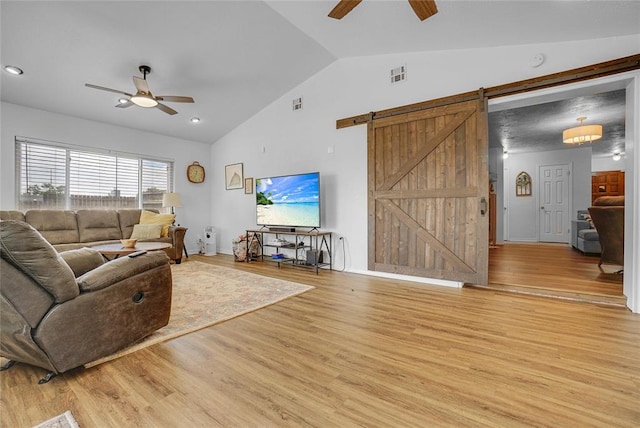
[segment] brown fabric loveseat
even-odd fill
[[[131,237],[134,225],[139,224],[142,209],[103,210],[99,209],[75,210],[29,210],[24,213],[20,211],[0,211],[0,220],[17,220],[26,222],[39,231],[50,244],[58,251],[64,251],[103,244],[118,243],[120,239],[127,239]],[[177,263],[181,262],[184,246],[184,238],[187,228],[178,226],[170,226],[167,237],[145,240],[170,243],[171,247],[166,250],[167,255]]]
[[[95,250],[86,248],[58,253],[33,227],[21,221],[3,220],[0,224],[0,356],[10,359],[7,369],[15,362],[22,362],[44,368],[51,371],[40,383],[48,381],[51,377],[113,353],[143,338],[168,323],[171,309],[172,281],[169,259],[164,252],[156,251],[134,257],[124,257],[108,262]]]

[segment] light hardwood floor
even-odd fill
[[[82,427],[358,427],[531,427],[636,427],[640,425],[640,316],[622,309],[471,288],[453,289],[338,272],[278,268],[268,263],[234,263],[230,256],[220,255],[212,257],[191,256],[189,261],[198,260],[313,285],[316,289],[244,316],[154,346],[87,370],[81,369],[59,376],[43,386],[36,383],[44,371],[21,364],[1,373],[1,427],[28,427],[70,409]]]
[[[623,267],[615,265],[602,265],[602,269],[598,268],[599,256],[585,255],[566,244],[538,243],[510,243],[490,248],[489,255],[489,284],[488,288],[498,290],[530,294],[577,301],[616,306],[626,307],[626,298],[622,292],[623,275],[616,273]]]

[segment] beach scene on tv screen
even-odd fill
[[[257,225],[285,226],[320,227],[319,177],[316,173],[256,179]]]

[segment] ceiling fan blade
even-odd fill
[[[155,107],[170,115],[174,115],[177,114],[177,111],[163,104],[159,103]]]
[[[145,94],[149,94],[150,92],[147,82],[145,79],[135,76],[133,76],[133,81],[136,88],[139,92],[144,92]]]
[[[155,96],[156,100],[161,101],[175,102],[190,103],[194,103],[194,99],[192,97],[180,96]]]
[[[103,87],[86,83],[85,84],[86,88],[87,87],[105,91],[111,92],[124,95],[131,96],[131,94],[119,90]]]
[[[363,0],[341,0],[331,11],[328,15],[329,17],[337,19],[341,19],[360,3]]]
[[[421,21],[423,21],[428,18],[434,15],[438,12],[435,0],[408,0],[415,13]]]
[[[123,103],[119,103],[114,107],[121,108],[126,108],[131,106],[135,104],[129,100],[126,100],[128,101]]]

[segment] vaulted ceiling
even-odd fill
[[[2,73],[1,88],[2,101],[87,119],[208,143],[213,143],[288,91],[339,58],[394,53],[497,46],[586,39],[637,34],[640,27],[640,1],[535,1],[437,0],[439,13],[423,22],[417,19],[406,0],[386,1],[366,0],[340,21],[326,17],[337,1],[4,1],[0,3],[1,41],[0,58],[3,66],[9,64],[21,67],[25,73],[19,77]],[[87,83],[133,92],[132,76],[141,76],[137,68],[146,63],[153,69],[147,80],[154,94],[193,96],[195,104],[166,103],[179,112],[170,117],[157,109],[115,108],[119,95],[84,87]],[[549,121],[532,119],[528,116],[568,110],[573,121],[578,116],[576,103],[534,108],[525,112],[501,113],[492,118],[499,139],[509,135],[514,145],[517,136],[541,132],[533,125]],[[603,96],[595,100],[601,113],[606,102],[620,102],[617,96]],[[528,118],[520,130],[514,128],[525,113]],[[194,115],[203,121],[195,126],[187,120]],[[616,130],[621,125],[612,117],[607,118]],[[584,114],[595,120],[601,120],[595,112]],[[380,22],[385,22],[385,31],[379,31]]]

